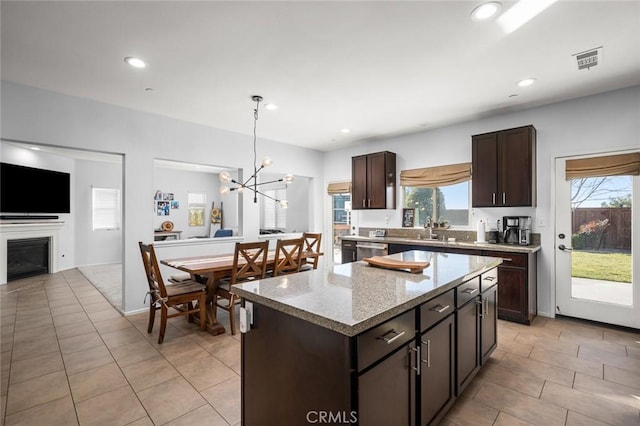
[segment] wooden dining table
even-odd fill
[[[219,255],[209,255],[160,260],[160,263],[190,274],[193,279],[206,285],[207,291],[207,317],[208,329],[213,335],[217,335],[225,333],[225,328],[217,320],[217,316],[216,309],[213,303],[214,297],[218,284],[222,278],[230,277],[233,267],[234,254],[221,254]],[[275,262],[275,250],[267,252],[267,271],[273,270]],[[322,253],[302,251],[301,259],[305,259],[315,258],[323,254]]]

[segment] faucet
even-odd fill
[[[428,230],[427,239],[433,239],[437,237],[432,231],[431,217],[427,216],[427,219],[426,217],[424,228]]]

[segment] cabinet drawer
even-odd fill
[[[442,319],[454,312],[455,305],[454,300],[454,291],[453,289],[423,304],[420,309],[420,332],[424,331]]]
[[[362,334],[357,337],[358,363],[358,370],[362,370],[384,356],[389,353],[415,338],[415,310],[413,309],[408,312],[392,319]]]
[[[481,275],[481,291],[483,292],[498,283],[498,268],[496,267],[486,272]]]
[[[460,285],[456,289],[456,306],[457,308],[462,306],[468,301],[476,297],[480,294],[480,277],[478,276]]]
[[[528,254],[524,253],[514,253],[494,251],[488,251],[484,254],[487,256],[494,257],[500,257],[504,259],[501,266],[523,267],[527,267]]]

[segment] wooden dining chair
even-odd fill
[[[303,271],[304,270],[317,269],[320,254],[322,254],[320,249],[321,247],[321,241],[322,233],[314,233],[304,232],[302,236],[304,242],[302,252],[303,250],[303,254],[302,261],[300,270]],[[313,253],[313,256],[307,257],[308,253]]]
[[[295,273],[300,271],[302,250],[304,242],[304,238],[296,238],[292,239],[279,239],[277,240],[273,271],[272,276],[277,276],[286,274]]]
[[[158,343],[163,343],[168,318],[186,315],[189,322],[193,322],[193,314],[198,313],[200,321],[201,330],[206,331],[206,286],[193,280],[187,280],[171,283],[165,283],[161,274],[159,264],[153,245],[139,242],[140,249],[149,287],[148,295],[150,296],[150,309],[148,327],[148,333],[152,333],[156,310],[161,309],[161,320]],[[169,308],[173,308],[175,313],[169,313]],[[198,302],[195,307],[193,302]]]
[[[230,328],[233,336],[235,333],[235,304],[241,300],[237,296],[230,291],[232,285],[252,280],[265,278],[267,266],[267,258],[269,241],[242,243],[238,242],[235,244],[233,264],[230,278],[221,280],[218,284],[214,297],[214,309],[221,308],[228,312],[230,320]]]

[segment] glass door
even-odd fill
[[[333,263],[341,263],[342,256],[341,251],[341,244],[340,237],[349,235],[351,224],[351,193],[346,193],[342,194],[336,194],[332,195],[332,225],[333,247]]]
[[[639,182],[638,176],[625,175],[566,178],[566,158],[556,159],[555,275],[556,295],[556,314],[564,315],[637,328],[640,324],[640,311],[639,268],[632,267],[639,264],[637,252],[638,232],[639,215],[639,210],[633,200],[638,200]]]

